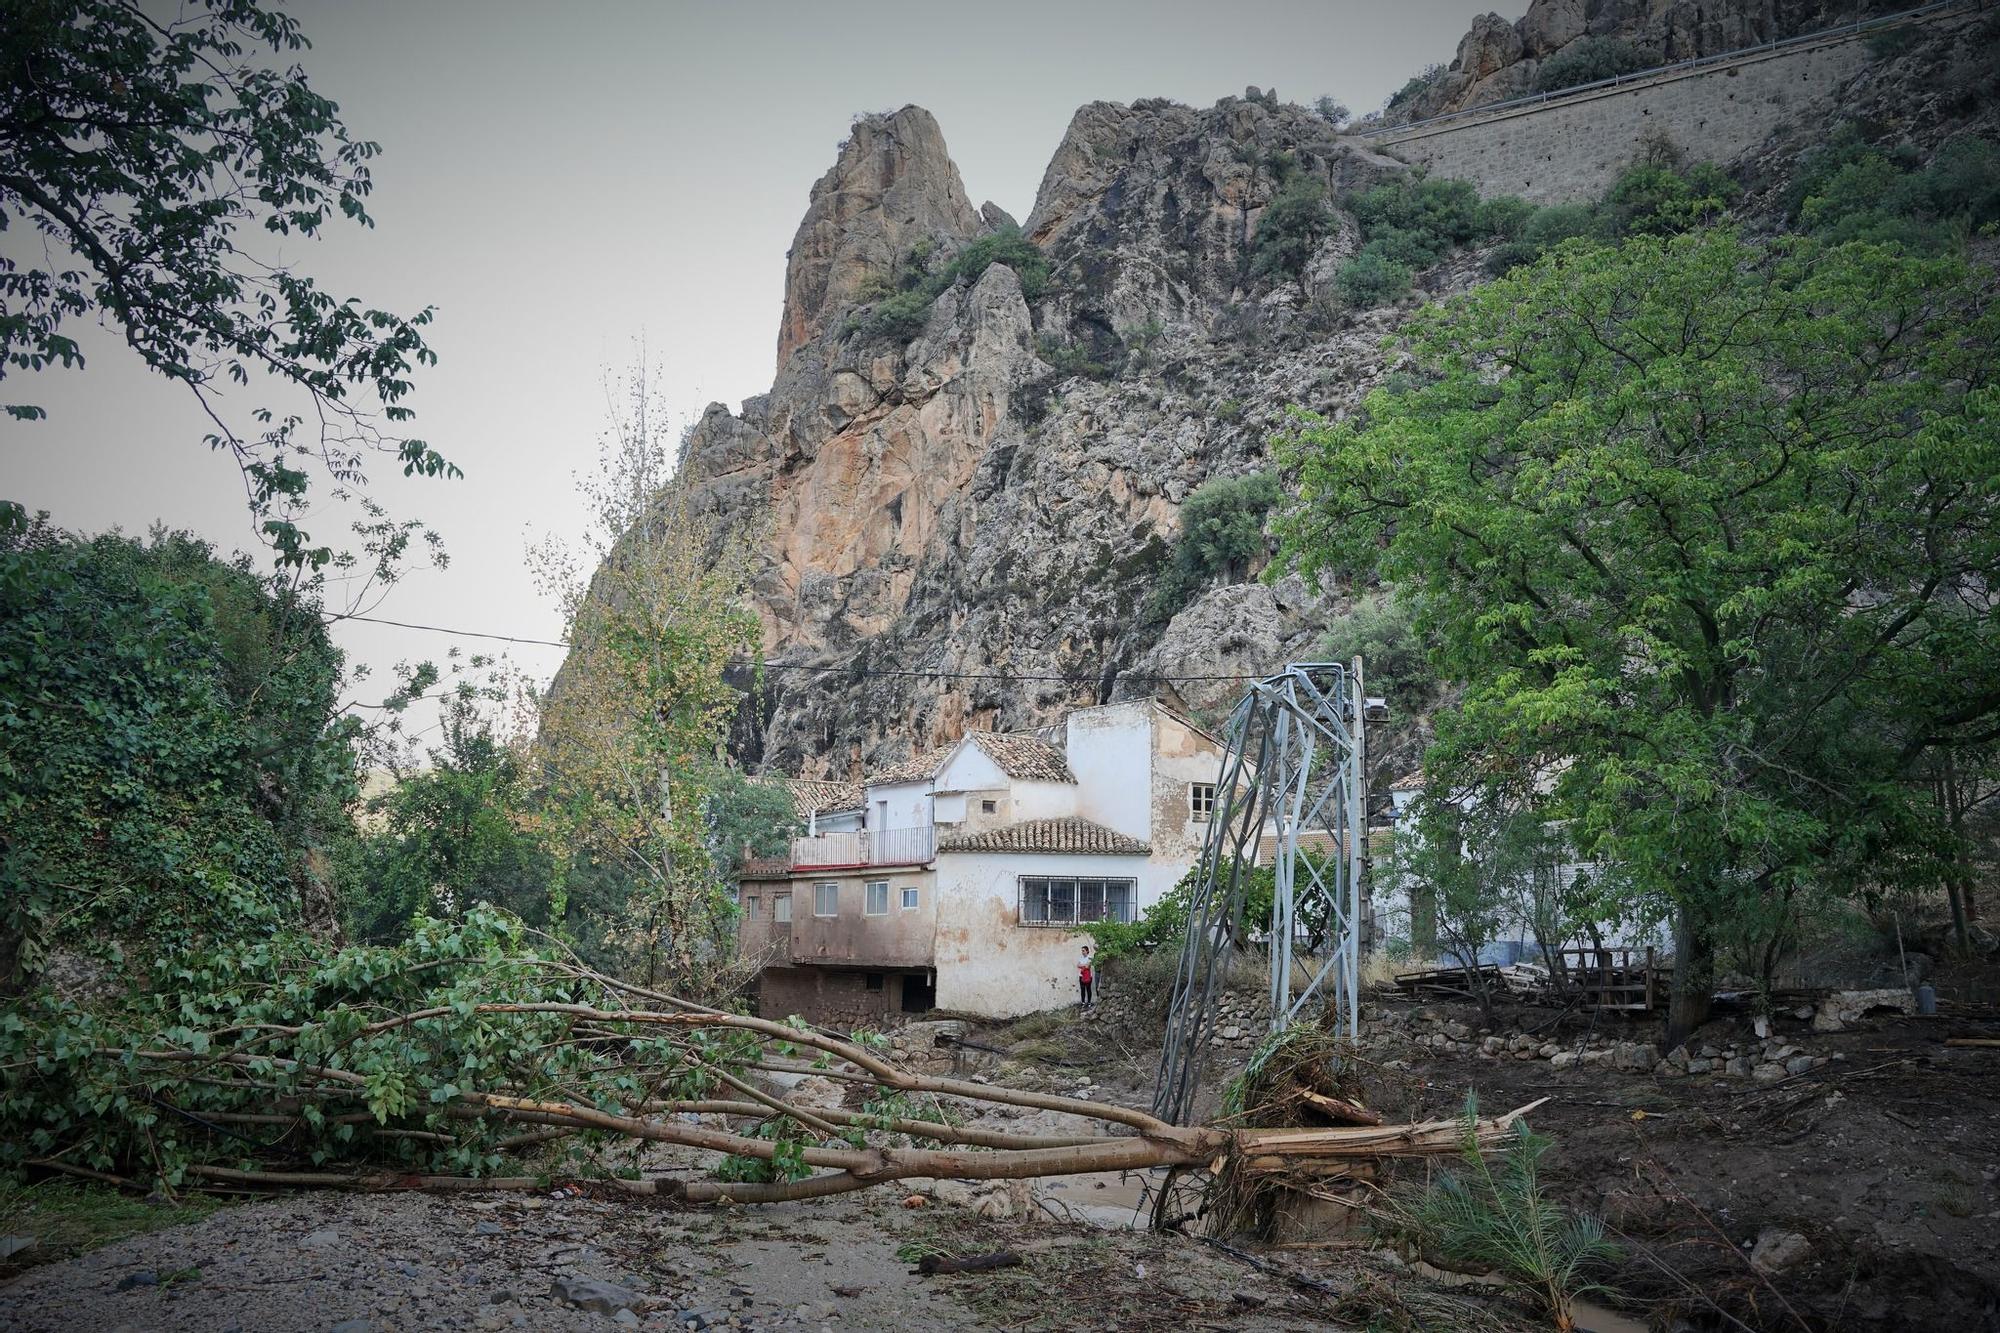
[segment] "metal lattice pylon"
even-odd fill
[[[1363,921],[1361,885],[1366,825],[1363,776],[1365,699],[1359,658],[1350,663],[1299,663],[1254,685],[1233,713],[1171,1004],[1153,1106],[1154,1114],[1179,1124],[1189,1115],[1214,1026],[1216,993],[1233,952],[1261,924],[1244,921],[1248,873],[1268,849],[1276,877],[1268,937],[1271,1031],[1281,1031],[1302,1014],[1324,1012],[1328,1025],[1352,1038],[1357,1034],[1359,966]]]

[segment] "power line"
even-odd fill
[[[851,677],[892,677],[1026,683],[1100,684],[1105,675],[1018,674],[1001,672],[975,672],[848,665],[820,665],[762,660],[732,659],[728,665],[743,668],[757,667],[769,671],[787,671],[845,675]],[[354,614],[328,614],[329,621],[354,621],[505,642],[568,648],[568,642],[461,629]],[[1174,683],[1260,680],[1262,675],[1238,673],[1196,674],[1173,674],[1120,671],[1111,674],[1134,680]]]

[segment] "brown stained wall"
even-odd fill
[[[765,968],[756,983],[757,1011],[761,1017],[780,1020],[795,1014],[821,1024],[851,1027],[866,1025],[879,1027],[901,1017],[904,976],[893,972],[877,973],[881,980],[880,990],[868,990],[868,971],[830,968],[781,966]],[[907,979],[921,983],[921,974]]]
[[[1858,38],[1792,49],[1694,70],[1672,71],[1601,92],[1578,94],[1550,103],[1369,137],[1370,145],[1439,176],[1473,181],[1485,197],[1513,194],[1538,203],[1573,202],[1597,198],[1648,141],[1664,136],[1696,159],[1727,163],[1759,146],[1778,126],[1827,114],[1828,100],[1871,59],[1866,42]]]
[[[790,957],[795,963],[881,967],[929,967],[933,962],[936,915],[935,876],[930,869],[905,867],[795,877],[791,882],[793,897]],[[829,882],[839,884],[840,915],[825,919],[814,915],[815,885]],[[889,883],[888,912],[881,916],[864,915],[865,885],[869,880],[885,880]],[[900,907],[900,889],[915,886],[919,892],[919,905],[915,910]]]
[[[1217,783],[1223,754],[1220,745],[1162,708],[1154,711],[1153,738],[1151,843],[1155,860],[1191,863],[1199,859],[1208,822],[1193,820],[1189,796],[1190,783]]]
[[[776,898],[793,891],[789,878],[778,879],[745,877],[739,881],[738,902],[743,911],[737,925],[738,956],[747,959],[785,958],[789,956],[791,927],[774,919]],[[753,913],[750,903],[752,898],[757,899]]]

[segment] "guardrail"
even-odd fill
[[[792,843],[791,868],[795,871],[846,869],[877,866],[922,864],[932,859],[936,849],[935,829],[929,826],[896,829],[851,831],[794,838]]]
[[[1848,37],[1948,11],[1985,8],[1984,0],[1935,0],[1930,4],[1836,27],[1798,35],[1768,43],[1705,56],[1542,93],[1469,108],[1425,119],[1393,125],[1381,124],[1346,131],[1355,137],[1376,138],[1511,110],[1536,107],[1581,94],[1637,83],[1663,74],[1687,72],[1770,53]]]

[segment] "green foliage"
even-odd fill
[[[1598,210],[1601,228],[1613,237],[1672,234],[1717,219],[1741,193],[1740,187],[1712,162],[1700,162],[1687,167],[1672,162],[1636,165],[1621,173],[1603,197]]]
[[[1283,497],[1276,475],[1262,472],[1210,480],[1195,490],[1180,507],[1181,530],[1169,564],[1149,601],[1149,613],[1157,620],[1169,619],[1207,583],[1218,576],[1235,578],[1246,572],[1248,563],[1265,552],[1264,518]]]
[[[1113,379],[1117,368],[1109,362],[1098,357],[1088,345],[1072,342],[1066,343],[1052,335],[1046,334],[1037,339],[1037,355],[1054,369],[1059,379],[1077,376],[1101,382]]]
[[[1388,304],[1400,299],[1410,291],[1413,284],[1413,275],[1409,267],[1384,257],[1381,253],[1365,251],[1341,267],[1335,277],[1342,299],[1353,307],[1368,308]]]
[[[1570,44],[1542,62],[1537,71],[1535,85],[1537,91],[1554,92],[1643,70],[1658,64],[1657,58],[1650,53],[1625,41],[1600,37],[1585,37]]]
[[[1494,1160],[1482,1152],[1475,1133],[1477,1103],[1468,1099],[1461,1167],[1393,1190],[1386,1215],[1390,1228],[1414,1242],[1422,1253],[1462,1271],[1497,1272],[1549,1316],[1558,1329],[1573,1328],[1572,1308],[1578,1297],[1607,1290],[1592,1277],[1617,1260],[1620,1251],[1605,1238],[1603,1224],[1594,1217],[1569,1210],[1549,1198],[1541,1182],[1538,1168],[1555,1143],[1518,1121],[1508,1147]]]
[[[32,975],[50,947],[116,960],[125,945],[153,951],[223,940],[252,940],[298,919],[312,873],[308,855],[346,821],[342,808],[354,791],[354,724],[336,720],[341,663],[311,597],[216,559],[209,547],[187,534],[156,531],[145,543],[114,535],[85,540],[27,524],[15,508],[0,535],[0,856],[0,935],[15,974]]]
[[[456,919],[480,903],[503,908],[534,927],[546,928],[559,918],[550,895],[560,878],[554,854],[523,818],[530,799],[520,754],[495,735],[473,697],[448,699],[442,715],[443,742],[430,749],[428,766],[402,776],[392,789],[370,802],[366,818],[380,826],[355,838],[343,853],[341,911],[350,938],[367,943],[393,943],[406,937],[417,919]]]
[[[1298,277],[1322,239],[1333,229],[1336,220],[1327,202],[1325,184],[1315,176],[1293,169],[1282,173],[1283,184],[1260,215],[1249,253],[1249,271],[1260,276]]]
[[[809,1142],[800,1136],[800,1126],[784,1115],[772,1115],[748,1131],[750,1137],[775,1143],[776,1149],[771,1158],[734,1154],[723,1157],[713,1169],[713,1175],[720,1180],[738,1182],[775,1182],[801,1179],[813,1173],[802,1155]]]
[[[1442,684],[1430,665],[1427,646],[1417,631],[1409,604],[1377,591],[1359,597],[1348,611],[1329,620],[1321,639],[1323,651],[1342,661],[1359,654],[1364,660],[1368,693],[1388,699],[1394,713],[1426,714],[1441,694]]]
[[[342,484],[353,484],[368,454],[391,458],[407,474],[457,474],[424,441],[392,433],[409,421],[410,374],[436,359],[422,338],[430,310],[405,318],[327,293],[294,266],[292,252],[337,215],[364,226],[376,143],[351,139],[334,103],[316,92],[289,56],[308,45],[295,20],[250,0],[199,0],[158,21],[119,0],[31,0],[10,7],[0,53],[9,72],[0,101],[0,218],[24,221],[63,263],[40,267],[20,261],[43,246],[26,242],[0,263],[0,363],[14,370],[83,365],[82,349],[64,331],[73,320],[100,319],[114,327],[150,369],[188,388],[217,423],[211,446],[229,451],[243,470],[253,507],[286,563],[323,566],[333,555],[297,527],[313,459]],[[223,388],[269,376],[311,398],[314,439],[295,438],[303,420],[254,412],[255,425],[225,424]],[[246,248],[245,235],[286,237],[284,260]],[[15,418],[40,418],[42,409],[16,403],[5,408]]]
[[[1340,128],[1346,125],[1350,119],[1351,113],[1348,107],[1330,95],[1321,95],[1312,103],[1315,114],[1335,128]]]
[[[1024,298],[1031,303],[1046,295],[1052,280],[1045,256],[1012,224],[975,240],[948,263],[933,270],[931,263],[934,242],[923,241],[912,251],[905,269],[907,289],[878,302],[859,326],[868,336],[903,343],[920,333],[938,296],[956,284],[974,285],[989,266],[998,263],[1010,268],[1018,279]]]
[[[1476,234],[1503,240],[1517,239],[1528,222],[1543,210],[1519,196],[1497,196],[1479,202],[1473,220],[1473,228]]]
[[[2000,568],[2000,528],[1991,523],[1992,479],[2000,473],[2000,365],[1993,353],[2000,317],[1963,264],[1864,245],[1758,247],[1725,229],[1567,248],[1408,325],[1409,379],[1371,395],[1360,419],[1308,425],[1287,457],[1299,469],[1300,505],[1279,522],[1286,549],[1312,571],[1379,577],[1414,595],[1437,673],[1465,684],[1462,708],[1441,719],[1430,766],[1525,783],[1535,770],[1553,774],[1550,816],[1567,819],[1582,854],[1630,868],[1637,891],[1667,896],[1681,912],[1680,975],[1700,991],[1713,925],[1746,901],[1795,893],[1804,881],[1858,886],[1912,870],[1898,855],[1935,817],[1907,778],[1926,752],[1972,741],[2000,710],[2000,621],[1959,598],[1960,571]]]
[[[1830,241],[1860,240],[1898,244],[1920,252],[1937,252],[1953,246],[1965,236],[2000,221],[2000,145],[1985,139],[1964,136],[1945,145],[1927,165],[1909,148],[1886,150],[1869,144],[1852,124],[1841,127],[1827,144],[1805,157],[1787,195],[1788,213],[1793,223]]]
[[[707,817],[711,857],[722,877],[732,881],[740,875],[746,847],[751,856],[770,857],[788,853],[791,837],[800,830],[800,819],[789,788],[782,782],[756,782],[734,767],[722,766],[710,783]]]

